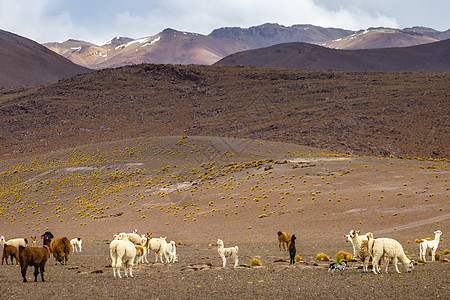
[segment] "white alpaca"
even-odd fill
[[[368,245],[369,251],[372,258],[373,268],[374,274],[381,273],[380,268],[378,264],[381,257],[383,257],[386,263],[386,267],[385,271],[387,274],[389,263],[391,260],[396,269],[397,273],[401,273],[398,269],[397,264],[399,260],[406,268],[407,272],[411,272],[414,268],[413,261],[409,260],[404,252],[403,248],[399,242],[393,239],[387,238],[380,238],[376,239],[369,239]]]
[[[419,248],[420,252],[419,256],[422,260],[426,262],[426,253],[428,249],[432,249],[432,261],[435,261],[435,254],[440,241],[440,237],[443,233],[439,230],[438,230],[434,232],[435,236],[434,240],[429,241],[425,239],[422,239],[419,245]]]
[[[136,255],[136,249],[134,244],[128,241],[120,240],[113,240],[110,244],[110,253],[112,261],[112,265],[114,277],[116,277],[116,271],[119,278],[121,278],[120,270],[123,263],[125,272],[125,276],[128,277],[127,270],[132,278],[133,276],[132,272],[133,262]]]
[[[349,234],[344,236],[348,239],[346,240],[349,241],[352,243],[353,249],[353,255],[355,258],[357,254],[356,251],[360,248],[361,242],[361,241],[366,240],[368,240],[368,236],[369,237],[373,239],[373,234],[370,232],[369,232],[364,235],[359,235],[360,231],[358,230],[351,230]],[[355,236],[358,236],[356,239]]]
[[[166,260],[166,263],[174,263],[178,260],[177,258],[176,249],[176,245],[175,241],[170,241],[168,244],[167,242],[165,246],[163,249],[163,253]]]
[[[72,248],[72,252],[81,252],[82,248],[82,239],[80,238],[75,238],[71,240],[70,239],[70,244]]]
[[[226,257],[233,257],[235,261],[234,267],[236,268],[238,265],[238,250],[239,250],[238,246],[224,248],[224,244],[222,240],[220,239],[217,240],[218,247],[218,251],[219,255],[222,259],[223,263],[223,267],[227,266],[226,265]]]
[[[363,272],[366,273],[368,272],[368,267],[370,256],[368,249],[367,241],[369,237],[373,239],[373,234],[369,232],[364,235],[360,236],[359,235],[359,231],[351,230],[349,234],[344,236],[348,239],[347,240],[351,242],[353,247],[353,256],[359,258],[360,258],[363,263]]]
[[[155,253],[155,262],[158,262],[158,257],[159,257],[161,262],[164,263],[162,256],[163,256],[163,248],[167,245],[166,238],[166,237],[162,238],[151,238],[150,241],[150,245],[149,249]]]
[[[114,240],[123,240],[125,236],[131,242],[136,245],[142,245],[141,242],[141,238],[138,234],[134,233],[127,233],[121,232],[123,233],[115,234],[114,236]]]
[[[7,241],[5,241],[5,238],[2,234],[0,237],[0,245],[4,246],[6,244],[11,246],[15,246],[18,250],[19,246],[27,247],[28,240],[24,238],[21,238],[11,239]]]

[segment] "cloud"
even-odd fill
[[[74,2],[70,0],[0,0],[0,28],[31,38],[39,42],[60,41],[71,38],[100,43],[115,36],[125,36],[136,38],[153,35],[168,27],[180,30],[208,34],[214,29],[222,27],[250,27],[269,22],[289,26],[296,24],[310,24],[326,27],[335,27],[356,30],[371,27],[392,27],[420,25],[429,26],[435,22],[443,27],[447,26],[445,12],[449,7],[448,0],[435,0],[434,5],[424,1],[404,0],[395,1],[387,0],[259,0],[198,0],[194,1],[176,0],[110,0],[106,1],[78,0]],[[439,9],[439,5],[443,5],[444,9]],[[433,14],[441,17],[433,18]]]
[[[89,31],[83,26],[74,26],[71,15],[68,11],[62,11],[55,15],[50,15],[47,13],[52,1],[44,0],[1,0],[0,5],[0,25],[1,29],[15,33],[35,40],[39,42],[66,40],[69,37],[75,38],[78,36],[89,36]]]

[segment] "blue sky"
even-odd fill
[[[430,27],[442,31],[450,29],[450,0],[275,0],[164,0],[96,0],[0,0],[0,29],[12,32],[29,38],[39,42],[62,41],[72,38],[93,42],[99,44],[116,36],[123,36],[137,38],[154,35],[168,27],[183,31],[209,34],[214,28],[239,26],[248,27],[270,22],[288,26],[296,24],[310,24],[327,27],[335,27],[355,30],[381,26],[385,27],[402,28],[416,26]]]

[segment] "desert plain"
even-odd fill
[[[38,236],[38,246],[43,245],[39,235],[49,230],[56,236],[79,237],[83,239],[82,252],[70,253],[68,265],[56,265],[52,256],[47,263],[44,282],[33,282],[32,268],[28,269],[27,277],[31,282],[23,283],[18,265],[2,265],[0,269],[0,291],[3,299],[36,297],[79,299],[113,298],[182,299],[207,298],[247,299],[286,298],[326,299],[382,298],[448,298],[450,294],[450,255],[443,252],[449,248],[450,210],[448,160],[357,155],[286,143],[263,140],[198,136],[166,136],[162,137],[146,137],[96,144],[0,162],[1,220],[0,231],[6,238]],[[400,275],[391,265],[387,274],[362,273],[362,262],[351,260],[343,275],[330,275],[327,270],[339,251],[354,252],[343,236],[353,229],[373,233],[375,237],[389,237],[398,240],[413,260],[417,262],[419,249],[416,239],[434,238],[433,232],[439,228],[443,233],[439,246],[440,260],[433,262],[417,263],[410,274],[399,264]],[[152,233],[153,237],[166,237],[177,242],[178,263],[154,263],[154,253],[149,254],[149,263],[133,269],[134,278],[113,278],[108,245],[116,232],[132,232],[136,228],[140,234]],[[297,236],[297,253],[301,258],[295,265],[289,265],[289,253],[278,248],[277,231],[287,231]],[[239,267],[233,269],[233,260],[229,259],[225,269],[217,252],[216,240],[221,238],[227,246],[239,245]],[[318,253],[328,254],[330,261],[316,260]],[[261,266],[250,266],[254,257],[261,262]]]

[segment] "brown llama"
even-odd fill
[[[71,247],[69,239],[66,237],[60,237],[56,238],[52,241],[53,236],[54,235],[49,232],[45,232],[41,237],[43,238],[44,244],[45,245],[49,246],[50,250],[50,253],[52,253],[56,261],[56,265],[58,262],[62,264],[67,264],[69,255],[71,251]]]
[[[6,260],[6,264],[8,264],[8,257],[12,258],[11,259],[11,264],[13,264],[13,258],[17,259],[16,260],[16,264],[18,264],[19,260],[19,256],[18,249],[14,246],[5,244],[3,249],[2,264],[3,265],[4,260]]]
[[[26,273],[28,266],[34,266],[35,268],[34,274],[35,278],[34,282],[37,282],[37,277],[40,271],[41,275],[42,282],[44,282],[44,269],[48,259],[49,255],[49,251],[48,246],[40,247],[27,247],[19,246],[19,257],[21,272],[23,278],[23,282],[27,282]]]
[[[278,236],[279,248],[281,252],[281,246],[282,244],[285,251],[286,251],[288,246],[291,241],[291,234],[287,232],[284,232],[278,231]]]

